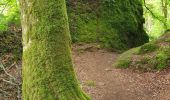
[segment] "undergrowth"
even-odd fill
[[[170,32],[164,33],[161,37],[156,40],[145,44],[137,48],[131,49],[127,51],[120,55],[120,57],[119,57],[114,65],[115,67],[120,68],[129,68],[136,69],[142,71],[155,71],[162,70],[170,66],[170,36]]]

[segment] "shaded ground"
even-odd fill
[[[116,59],[118,55],[118,54],[114,52],[110,52],[103,50],[99,50],[95,47],[89,45],[83,46],[76,46],[78,45],[74,46],[73,55],[75,66],[76,71],[83,88],[92,98],[92,100],[170,100],[170,71],[168,68],[166,71],[151,73],[141,73],[128,69],[116,69],[112,67],[113,63]]]
[[[170,69],[166,69],[165,71],[152,73],[142,73],[138,72],[128,69],[117,69],[113,67],[112,68],[113,63],[117,58],[119,55],[118,53],[101,50],[99,46],[95,44],[93,45],[89,44],[91,45],[74,45],[73,48],[73,58],[75,66],[75,68],[78,78],[79,79],[83,89],[92,97],[92,100],[170,100]],[[6,71],[9,75],[7,75],[1,68],[0,73],[0,100],[20,100],[21,98],[21,88],[20,90],[21,84],[21,77],[20,79],[21,73],[20,71],[22,67],[17,64],[12,62],[11,64],[7,64],[11,67],[5,68]],[[10,55],[7,55],[6,60],[2,60],[2,63],[7,63],[8,60]],[[15,77],[15,79],[11,78],[10,74]]]
[[[1,56],[0,63],[0,100],[21,100],[21,83],[22,85],[21,80],[21,62],[18,62],[18,65],[13,59],[13,58],[12,54],[8,54]]]

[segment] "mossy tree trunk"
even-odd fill
[[[76,79],[71,58],[70,41],[70,37],[68,25],[68,21],[66,11],[65,0],[20,0],[22,22],[23,40],[23,87],[22,85],[23,100],[90,100],[84,93],[79,86],[77,79]]]

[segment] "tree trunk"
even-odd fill
[[[65,0],[20,0],[22,22],[23,40],[23,87],[22,85],[23,100],[90,100],[84,93],[81,89],[75,76],[75,72],[74,71],[71,57],[70,42],[70,37],[68,25],[68,21],[67,17],[66,10]]]
[[[169,27],[167,25],[168,11],[168,0],[161,0],[162,6],[162,10],[165,20],[164,26],[165,30]]]

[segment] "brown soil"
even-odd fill
[[[79,80],[84,90],[91,96],[92,100],[170,100],[170,70],[166,68],[166,71],[147,73],[142,73],[138,72],[128,69],[117,69],[113,67],[112,66],[114,62],[118,56],[118,54],[114,52],[110,52],[103,50],[95,49],[97,48],[93,46],[85,45],[79,46],[75,45],[73,51],[73,55],[75,67],[76,72]]]
[[[93,44],[89,44],[91,45],[74,45],[73,48],[73,58],[77,75],[83,89],[91,96],[92,100],[170,100],[170,69],[166,69],[165,71],[148,73],[144,73],[138,72],[128,69],[117,69],[113,67],[112,66],[114,62],[117,58],[120,55],[114,52],[111,52],[100,49],[99,45]],[[9,67],[6,71],[11,75],[15,77],[16,77],[17,81],[12,81],[10,77],[9,76],[5,74],[3,70],[0,70],[0,100],[20,100],[21,96],[21,92],[20,88],[17,88],[17,86],[21,87],[20,86],[21,79],[20,78],[21,75],[20,70],[21,66],[18,66],[14,64],[14,66]],[[10,81],[11,83],[2,80],[5,80],[3,79]],[[13,85],[12,82],[13,83],[17,84],[18,85]],[[19,71],[17,71],[18,69],[19,67]]]

